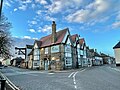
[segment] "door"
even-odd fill
[[[48,70],[48,62],[47,58],[44,58],[44,64],[45,70]]]

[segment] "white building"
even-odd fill
[[[120,66],[120,41],[113,47],[115,56],[116,63],[116,66]]]

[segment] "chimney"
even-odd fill
[[[54,43],[55,43],[57,38],[56,37],[56,25],[54,20],[52,26],[52,31],[51,42]]]

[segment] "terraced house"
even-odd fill
[[[84,59],[84,63],[86,59],[84,55],[86,55],[84,49],[85,43],[84,39],[80,39],[80,38],[77,34],[73,35],[71,35],[68,28],[61,30],[57,32],[56,31],[56,25],[54,21],[53,20],[52,29],[52,34],[49,35],[41,38],[40,40],[36,40],[34,43],[34,46],[32,50],[29,54],[29,56],[28,67],[34,69],[39,68],[37,69],[50,70],[61,70],[70,68],[74,68],[82,66],[83,61],[80,61]]]

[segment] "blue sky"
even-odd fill
[[[60,30],[65,28],[68,27],[72,35],[78,33],[81,37],[85,38],[87,45],[91,48],[96,48],[100,53],[100,51],[113,56],[114,54],[112,47],[120,40],[120,0],[3,0],[4,2],[3,10],[4,14],[8,17],[9,21],[12,23],[13,27],[11,30],[12,36],[15,37],[23,39],[38,39],[51,33],[51,27],[52,21],[56,21],[57,26],[57,30]]]

